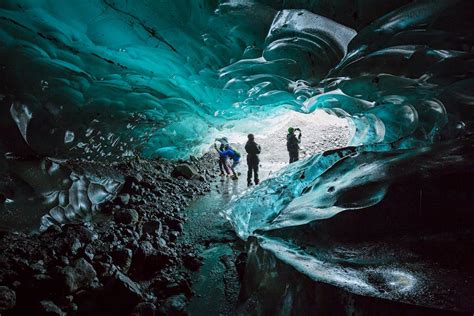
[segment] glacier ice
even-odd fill
[[[317,93],[303,102],[304,112],[324,109],[335,115],[349,118],[352,132],[351,145],[360,147],[343,149],[318,155],[288,168],[236,202],[229,214],[241,235],[246,237],[259,229],[268,229],[303,224],[312,220],[330,217],[345,209],[366,207],[380,201],[389,183],[397,175],[387,172],[406,159],[415,159],[417,154],[430,150],[429,145],[464,133],[462,120],[470,120],[469,110],[471,97],[468,91],[457,93],[452,90],[468,80],[462,76],[454,82],[444,76],[445,83],[440,81],[438,69],[459,63],[469,67],[469,52],[459,50],[456,42],[450,50],[445,42],[442,49],[438,49],[436,40],[433,47],[418,45],[417,38],[407,37],[405,42],[391,46],[390,39],[401,33],[424,26],[424,31],[462,32],[464,25],[450,25],[440,22],[447,18],[444,14],[453,14],[456,6],[463,8],[470,5],[463,2],[457,4],[440,1],[431,3],[421,2],[406,6],[379,19],[359,32],[348,45],[349,51],[337,66],[333,68],[319,86],[323,93]],[[350,191],[365,185],[365,193],[350,197],[355,201],[348,201],[339,194],[351,195]],[[429,33],[424,32],[424,41]]]
[[[241,237],[251,239],[254,259],[279,257],[277,252],[285,252],[286,265],[297,267],[307,258],[318,266],[324,242],[330,245],[337,232],[331,225],[340,225],[348,231],[355,228],[338,222],[371,213],[372,219],[359,225],[360,235],[380,226],[389,230],[382,217],[391,206],[387,201],[404,206],[399,217],[390,215],[397,224],[406,225],[411,239],[417,240],[407,218],[427,203],[434,211],[422,217],[439,235],[443,231],[435,220],[442,217],[442,212],[422,196],[427,196],[447,207],[451,201],[457,216],[470,218],[464,205],[470,192],[468,186],[451,192],[441,179],[455,186],[454,175],[466,180],[472,172],[473,70],[473,20],[474,4],[470,1],[410,1],[406,0],[388,1],[360,0],[354,1],[285,0],[171,1],[77,0],[58,3],[54,1],[3,0],[0,6],[0,173],[15,179],[15,190],[1,183],[6,225],[18,220],[10,217],[24,203],[43,203],[43,225],[65,222],[93,214],[94,207],[110,197],[120,185],[120,179],[99,179],[90,174],[77,174],[51,162],[74,158],[102,161],[112,161],[137,154],[149,157],[179,158],[205,150],[216,134],[246,118],[254,118],[256,130],[264,117],[290,110],[306,113],[320,109],[349,121],[351,134],[349,147],[316,155],[286,168],[236,201],[226,213]],[[434,259],[411,250],[407,241],[400,248],[394,232],[392,241],[383,239],[373,250],[387,249],[409,253],[417,259],[406,268],[396,257],[374,263],[357,262],[360,269],[340,268],[354,262],[346,258],[328,265],[333,274],[322,276],[302,271],[314,279],[359,293],[428,306],[469,309],[465,301],[441,303],[401,285],[412,284],[419,289],[425,287],[440,297],[444,297],[429,274],[441,253],[435,250]],[[436,190],[441,187],[458,200],[437,200]],[[365,252],[348,244],[348,252],[358,258]],[[459,274],[442,280],[453,285],[465,275]],[[17,157],[38,157],[42,163],[26,163]],[[450,226],[449,233],[461,233],[467,226],[460,222],[458,231]],[[423,230],[420,238],[440,240]],[[266,272],[277,266],[259,267]],[[41,175],[42,182],[30,174]],[[338,249],[331,249],[332,259]]]

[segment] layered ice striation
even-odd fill
[[[1,107],[11,107],[14,102],[18,103],[10,112],[29,147],[42,155],[85,157],[91,159],[115,159],[139,153],[148,156],[177,157],[198,151],[214,131],[230,121],[252,116],[267,116],[271,110],[281,107],[300,108],[299,96],[306,98],[315,93],[308,83],[316,84],[343,57],[355,31],[336,22],[305,10],[284,10],[279,12],[267,5],[249,1],[229,1],[217,5],[211,1],[168,1],[162,2],[142,1],[136,2],[100,0],[57,2],[8,1],[2,1],[0,8],[2,77],[1,94],[11,97]],[[47,136],[50,142],[41,141]]]

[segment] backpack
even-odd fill
[[[241,157],[241,155],[238,151],[234,149],[235,156],[239,158]]]

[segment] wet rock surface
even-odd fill
[[[111,168],[126,179],[122,188],[115,200],[103,204],[97,220],[91,222],[52,226],[43,233],[28,234],[17,232],[1,232],[0,239],[0,311],[3,315],[45,314],[50,315],[85,315],[98,314],[133,315],[186,314],[186,306],[193,294],[191,288],[191,273],[200,267],[200,258],[191,242],[177,242],[182,233],[186,215],[182,211],[191,200],[210,191],[209,179],[215,171],[215,160],[206,155],[202,158],[176,162],[143,160],[136,158],[127,162],[113,164]],[[73,162],[77,165],[86,165],[90,168],[95,166],[90,163]]]

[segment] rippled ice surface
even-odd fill
[[[8,183],[3,183],[5,191],[15,192],[8,196],[0,209],[2,214],[0,228],[8,230],[18,230],[29,231],[44,230],[51,225],[60,225],[70,223],[88,221],[92,220],[99,210],[99,205],[114,198],[122,185],[123,179],[112,174],[104,174],[97,176],[92,168],[88,170],[77,167],[73,169],[66,163],[49,159],[35,160],[27,160],[9,159],[7,161],[10,167],[12,177]]]

